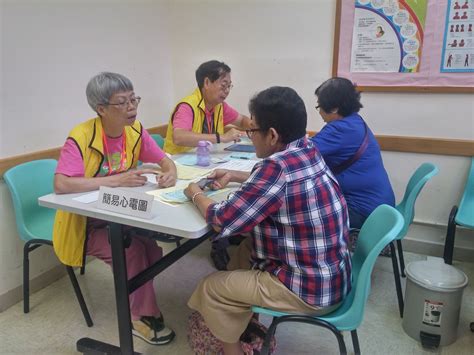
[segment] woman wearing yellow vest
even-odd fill
[[[233,127],[224,132],[224,126],[231,125],[244,129],[249,127],[249,118],[239,113],[229,105],[224,102],[232,88],[231,71],[230,67],[222,62],[211,60],[200,65],[196,71],[196,79],[198,87],[192,94],[179,101],[171,115],[167,130],[164,149],[167,153],[176,154],[187,151],[197,146],[200,140],[205,140],[215,143],[226,143],[239,140],[242,132]]]
[[[149,169],[134,169],[137,165],[138,160],[160,164],[162,171],[157,184],[163,187],[173,186],[176,182],[177,174],[173,161],[166,156],[136,118],[140,97],[135,95],[132,83],[129,79],[119,74],[105,72],[97,75],[89,81],[86,91],[88,103],[98,116],[80,124],[71,131],[61,151],[54,181],[55,193],[73,193],[97,190],[101,186],[115,187],[124,186],[134,187],[144,185],[148,179],[142,174],[155,172]],[[58,210],[56,216],[53,234],[54,249],[60,260],[66,265],[81,266],[84,252],[111,264],[111,250],[106,227],[106,222]],[[152,344],[158,345],[170,343],[176,334],[164,325],[163,317],[157,305],[152,280],[129,295],[133,329],[133,334]],[[162,250],[153,240],[134,235],[130,240],[130,245],[125,249],[128,277],[132,277],[161,258]],[[131,229],[123,226],[124,233],[134,233]]]

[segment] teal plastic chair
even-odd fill
[[[370,293],[371,273],[378,256],[382,249],[396,238],[403,227],[403,216],[395,209],[387,205],[381,205],[374,210],[362,226],[356,248],[352,258],[352,289],[338,309],[327,315],[317,317],[301,314],[289,314],[256,306],[252,307],[253,312],[273,316],[273,320],[267,332],[261,354],[268,354],[270,339],[274,336],[277,326],[284,322],[300,322],[325,327],[334,333],[337,339],[341,355],[347,353],[342,331],[351,331],[351,335],[355,354],[360,354],[360,350],[357,329],[362,322],[367,299]]]
[[[150,136],[152,137],[160,148],[163,149],[164,145],[164,138],[159,134],[151,134]]]
[[[182,238],[175,236],[159,232],[153,232],[142,230],[142,234],[152,238],[160,242],[169,243],[175,243],[178,248],[181,244],[181,240]],[[150,135],[155,141],[160,148],[163,149],[164,143],[164,138],[159,134],[150,134]]]
[[[29,313],[29,253],[41,246],[46,245],[52,246],[52,236],[55,214],[55,210],[38,206],[38,198],[42,196],[53,192],[53,182],[57,161],[52,159],[45,159],[28,162],[18,165],[8,170],[3,176],[11,195],[16,219],[17,230],[20,237],[25,243],[23,250],[23,283],[24,313]],[[72,267],[66,266],[67,271],[86,322],[90,328],[93,323],[86,305],[78,282]]]
[[[456,231],[456,226],[459,225],[467,228],[474,229],[474,156],[471,159],[471,166],[459,207],[455,205],[452,207],[449,218],[444,250],[444,259],[446,263],[451,265],[453,259],[455,235]]]
[[[400,317],[403,317],[404,304],[400,276],[400,274],[405,278],[405,265],[403,255],[402,240],[406,235],[410,225],[414,219],[415,209],[415,202],[421,190],[430,179],[437,174],[439,170],[437,166],[431,163],[424,163],[418,167],[409,180],[402,200],[395,208],[403,215],[404,219],[403,227],[396,239],[400,266],[400,273],[399,272],[398,264],[394,244],[390,243],[391,256],[398,302],[399,306]]]

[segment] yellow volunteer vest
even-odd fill
[[[164,151],[171,154],[179,154],[188,151],[194,147],[179,146],[173,143],[173,118],[178,106],[183,103],[187,104],[192,108],[193,114],[193,120],[192,131],[198,133],[202,133],[202,130],[205,119],[205,104],[200,90],[197,88],[191,95],[184,98],[176,105],[171,115],[168,126],[164,146]],[[224,133],[223,112],[223,104],[217,104],[214,109],[214,113],[213,117],[214,121],[214,131],[222,135]]]
[[[55,252],[62,263],[67,265],[79,267],[83,265],[83,256],[86,238],[86,217],[65,211],[58,210],[56,214],[53,230],[53,244]],[[76,143],[82,154],[85,172],[85,177],[94,177],[100,172],[100,166],[104,160],[102,134],[103,130],[100,117],[96,117],[80,124],[71,131],[68,139],[72,139]],[[137,165],[141,147],[142,124],[136,120],[133,125],[125,127],[126,141],[127,170]]]

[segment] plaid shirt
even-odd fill
[[[311,141],[303,137],[288,144],[285,150],[274,154],[256,164],[248,180],[226,200],[212,205],[208,208],[206,218],[207,222],[223,228],[217,238],[248,232],[252,235],[254,242],[253,266],[257,268],[275,274],[283,284],[307,303],[314,306],[324,307],[339,303],[350,290],[351,264],[348,248],[348,215],[346,203],[336,181]]]

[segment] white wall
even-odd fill
[[[93,115],[86,103],[84,92],[88,79],[98,71],[109,70],[123,73],[131,78],[137,92],[144,98],[140,108],[141,121],[148,127],[166,123],[170,112],[176,101],[193,90],[195,86],[194,71],[201,62],[211,59],[223,60],[231,66],[234,87],[227,102],[246,114],[248,100],[254,93],[271,85],[286,85],[294,87],[306,102],[309,118],[308,130],[319,130],[323,123],[314,108],[316,101],[313,93],[316,87],[331,75],[335,0],[247,0],[91,1],[68,0],[56,1],[0,1],[1,39],[0,43],[2,86],[0,98],[0,158],[60,146],[73,125]],[[376,134],[474,139],[474,100],[470,94],[364,93],[362,114]],[[468,167],[469,158],[385,152],[383,157],[399,201],[402,196],[408,179],[415,168],[425,161],[432,161],[440,167],[440,174],[427,185],[418,200],[415,218],[419,221],[444,226],[451,206],[459,201]],[[0,295],[20,283],[21,244],[17,240],[8,194],[3,183],[0,187],[0,233],[2,240],[0,252]],[[443,226],[435,236],[417,228],[420,237],[442,243]],[[47,261],[39,260],[37,274],[50,267]],[[465,238],[467,247],[472,247],[472,239]],[[461,232],[458,240],[463,243]]]
[[[93,1],[59,0],[27,1],[0,1],[0,62],[1,66],[0,77],[1,92],[0,99],[0,159],[30,152],[61,146],[74,125],[94,116],[86,101],[85,88],[89,78],[101,71],[114,71],[127,75],[134,84],[135,92],[143,97],[139,112],[141,120],[145,127],[152,127],[163,123],[174,100],[167,28],[162,22],[166,14],[162,9],[162,3],[154,1],[97,0]],[[0,182],[0,296],[21,285],[22,244],[18,239],[9,194],[4,183]],[[52,248],[43,248],[32,253],[31,278],[35,277],[57,264]]]
[[[0,138],[1,136],[1,132],[3,132],[3,113],[1,108],[3,107],[3,98],[4,94],[3,85],[3,74],[4,70],[3,63],[3,35],[5,32],[5,30],[3,22],[3,6],[0,5]],[[1,156],[1,139],[0,141],[0,158]]]
[[[135,90],[143,99],[139,112],[141,120],[146,127],[154,126],[168,116],[168,108],[174,99],[172,95],[171,66],[168,50],[168,35],[162,23],[163,15],[160,2],[139,0],[135,1],[74,1],[70,0],[44,1],[21,1],[6,1],[2,3],[3,15],[2,39],[1,44],[3,55],[2,131],[0,137],[0,157],[6,157],[32,151],[61,146],[71,128],[77,123],[94,116],[86,101],[85,88],[89,78],[101,71],[116,71],[128,76],[134,84]]]

